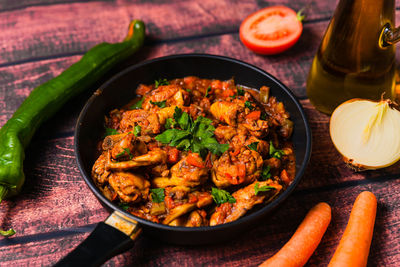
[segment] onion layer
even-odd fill
[[[393,103],[389,100],[382,100],[378,102],[360,99],[353,99],[345,102],[336,108],[332,115],[330,122],[330,136],[337,150],[343,155],[346,162],[352,167],[358,170],[383,168],[393,164],[400,159],[400,113],[397,109],[393,108]]]

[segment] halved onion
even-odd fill
[[[343,103],[335,109],[331,117],[330,124],[330,136],[337,150],[343,155],[345,162],[355,169],[359,170],[383,168],[393,164],[400,159],[400,111],[394,108],[394,104],[389,100],[382,100],[377,102],[361,99],[353,99]]]

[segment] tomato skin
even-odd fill
[[[271,55],[280,53],[292,47],[298,40],[302,32],[303,28],[302,22],[298,20],[296,12],[288,7],[282,6],[272,6],[260,10],[249,15],[241,24],[239,32],[240,39],[245,46],[256,53],[266,55]]]

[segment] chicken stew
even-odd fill
[[[184,78],[169,80],[159,80],[150,85],[140,84],[135,92],[140,96],[122,108],[113,110],[106,117],[106,136],[99,144],[99,155],[92,169],[92,177],[96,185],[107,198],[131,214],[154,222],[175,226],[195,227],[216,225],[235,221],[251,210],[274,199],[290,185],[295,176],[295,157],[290,139],[293,129],[293,125],[283,104],[269,94],[269,88],[264,86],[257,90],[235,84],[233,79],[225,81],[188,76]]]

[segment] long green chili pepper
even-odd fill
[[[112,68],[135,53],[144,44],[145,32],[145,26],[143,22],[139,20],[135,20],[130,23],[128,33],[123,42],[111,44],[109,43],[102,43],[97,45],[92,48],[77,62],[64,71],[58,76],[34,89],[12,116],[0,130],[0,201],[7,196],[17,195],[24,182],[25,178],[23,170],[23,161],[25,157],[24,149],[27,147],[32,137],[39,126],[57,112],[68,100],[89,88]],[[14,233],[11,228],[9,231],[0,231],[0,235],[9,236]]]

